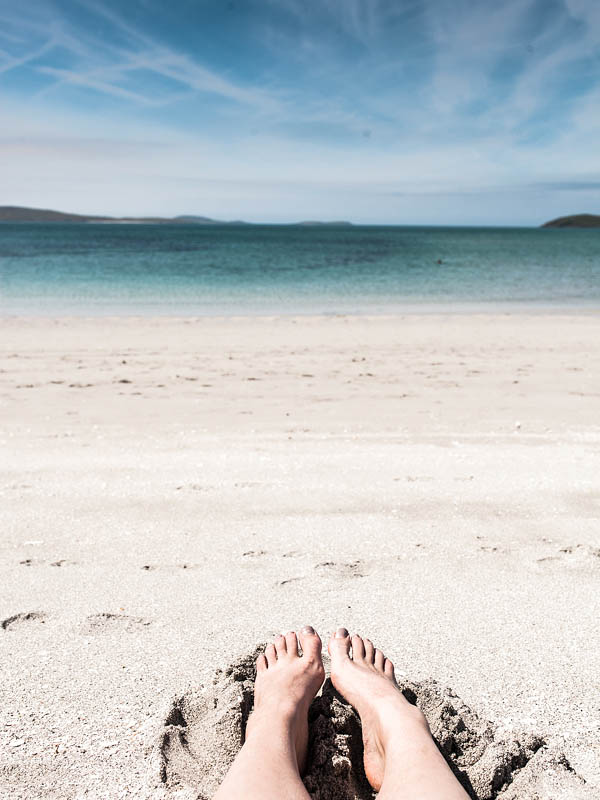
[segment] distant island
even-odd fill
[[[547,228],[600,228],[600,215],[586,214],[578,214],[575,215],[560,217],[545,223],[540,227]]]
[[[338,226],[336,227],[345,226],[352,226],[352,223],[347,221],[323,221],[308,220],[291,224],[302,226]]]
[[[156,217],[119,217],[84,215],[45,209],[41,209],[13,206],[0,206],[0,222],[19,222],[42,223],[54,222],[67,223],[101,223],[160,224],[186,224],[209,225],[246,225],[251,224],[240,220],[230,221],[222,221],[202,216],[190,215],[180,215],[172,218]],[[319,226],[323,225],[336,226],[349,226],[353,223],[342,221],[327,222],[313,221],[305,221],[291,224],[302,226]]]
[[[118,217],[87,215],[68,213],[53,210],[11,206],[0,206],[0,222],[53,222],[76,223],[143,223],[147,224],[178,223],[187,224],[191,223],[198,224],[232,224],[222,222],[205,217],[197,216],[181,216],[172,218],[154,217]]]

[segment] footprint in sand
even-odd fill
[[[367,573],[364,570],[364,564],[359,560],[349,562],[340,562],[326,561],[315,565],[315,569],[324,574],[331,574],[343,578],[351,577],[352,578],[358,578],[365,577]]]
[[[558,548],[548,555],[537,559],[537,563],[550,566],[553,563],[557,565],[564,565],[575,568],[596,568],[600,567],[600,548],[581,544],[568,545]]]
[[[453,771],[473,800],[555,800],[560,797],[572,800],[592,800],[592,792],[573,770],[563,754],[552,749],[541,736],[505,732],[492,723],[481,718],[450,690],[441,688],[433,679],[420,682],[401,682],[400,687],[407,698],[422,709],[440,749]],[[173,700],[161,721],[152,755],[151,781],[153,789],[166,798],[205,800],[213,796],[244,740],[246,723],[252,707],[256,657],[263,647],[257,647],[255,651],[240,659],[223,671],[218,669],[211,683],[189,691]],[[362,766],[362,737],[360,719],[353,709],[337,694],[328,678],[309,710],[310,736],[307,771],[304,782],[312,800],[372,800],[375,795],[367,783]]]
[[[192,571],[201,568],[202,565],[195,563],[191,563],[183,562],[185,563],[171,565],[157,564],[148,564],[142,565],[141,569],[148,572],[160,570],[160,571],[177,572],[180,570],[188,570]]]
[[[184,485],[180,485],[176,487],[176,491],[187,490],[201,492],[210,492],[214,491],[219,487],[212,485],[207,485],[195,483],[192,483]]]
[[[117,632],[122,631],[131,633],[144,628],[150,625],[150,621],[140,617],[130,616],[125,614],[105,613],[98,613],[87,617],[81,628],[81,632],[86,635],[107,632]]]
[[[293,577],[285,579],[279,581],[274,585],[279,586],[284,586],[299,582],[303,580],[304,580],[304,578],[299,576],[297,577]]]
[[[35,622],[39,622],[44,623],[46,618],[46,614],[41,612],[23,612],[5,618],[0,621],[0,629],[7,631],[19,626],[24,623]]]

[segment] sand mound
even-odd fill
[[[120,614],[105,612],[88,616],[80,627],[80,632],[85,635],[97,634],[110,631],[125,632],[131,633],[150,625],[150,621],[141,618],[119,613]]]
[[[244,740],[245,726],[252,706],[255,668],[254,664],[260,648],[234,663],[224,671],[218,669],[211,685],[192,690],[172,702],[163,723],[153,757],[153,781],[160,794],[169,797],[202,799],[211,797],[216,791]]]
[[[433,679],[418,683],[405,681],[401,686],[406,697],[421,707],[442,752],[456,775],[472,798],[479,800],[556,800],[592,800],[584,781],[572,769],[564,755],[552,750],[542,736],[505,732],[491,722],[482,719],[449,689],[442,689]],[[258,648],[223,671],[217,670],[212,684],[191,690],[172,702],[163,721],[152,759],[152,781],[156,797],[207,800],[212,797],[243,742],[246,723],[252,707],[255,661]],[[366,781],[362,765],[362,741],[360,720],[354,711],[335,691],[328,679],[310,708],[309,758],[305,784],[313,800],[370,800],[375,796]]]
[[[432,679],[421,682],[402,682],[401,687],[406,697],[421,708],[428,720],[432,733],[451,768],[471,797],[480,800],[517,800],[555,800],[559,797],[568,800],[586,797],[591,800],[591,794],[585,790],[585,782],[573,771],[564,755],[554,751],[542,735],[503,730],[492,722],[482,719],[448,688],[443,688]]]

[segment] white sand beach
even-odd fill
[[[6,319],[0,322],[0,394],[2,430],[0,589],[0,797],[22,798],[194,797],[191,786],[170,786],[156,765],[157,743],[171,699],[194,689],[275,633],[311,623],[325,638],[338,624],[367,635],[394,660],[399,675],[409,681],[435,680],[502,731],[534,736],[567,761],[573,797],[600,795],[598,586],[600,577],[600,317],[592,314],[510,314],[184,319]],[[499,790],[508,790],[528,765],[519,763]]]

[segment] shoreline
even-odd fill
[[[132,309],[124,313],[106,312],[94,314],[89,311],[78,313],[49,312],[45,313],[4,313],[0,308],[0,324],[15,322],[33,322],[37,320],[48,322],[114,321],[118,320],[142,322],[146,321],[185,322],[251,320],[255,321],[300,319],[304,320],[357,319],[372,319],[387,320],[405,318],[458,317],[535,317],[548,316],[557,317],[600,316],[600,301],[587,304],[568,305],[558,304],[504,304],[490,303],[486,305],[470,304],[462,305],[455,303],[426,306],[420,305],[404,306],[377,312],[370,309],[363,311],[337,311],[327,312],[277,311],[269,312],[264,310],[242,313],[133,313]]]

